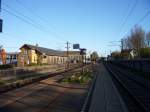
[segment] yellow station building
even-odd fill
[[[81,56],[79,51],[69,51],[69,55],[67,58],[67,54],[66,51],[60,51],[47,48],[41,47],[40,47],[37,45],[34,46],[34,45],[25,44],[20,48],[21,52],[19,54],[18,60],[18,64],[20,65],[37,64],[65,64],[67,61],[68,60],[73,63],[81,62],[82,58],[82,56]]]

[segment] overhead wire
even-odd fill
[[[141,17],[137,23],[138,24],[145,20],[145,18],[147,18],[150,13],[150,10],[149,10],[142,16],[144,17]]]
[[[31,22],[28,21],[20,16],[19,16],[16,14],[4,8],[2,8],[3,11],[19,19],[33,27],[43,32],[43,30],[42,30],[36,26],[36,25]]]
[[[5,5],[6,7],[19,15],[20,15],[30,21],[32,21],[32,23],[33,23],[39,27],[43,27],[43,26],[39,24],[39,23],[34,21],[34,20],[27,16],[22,13],[19,12],[12,8],[8,5],[3,3],[4,7]]]
[[[124,18],[126,19],[123,19],[119,28],[119,30],[117,36],[121,37],[120,36],[120,35],[122,31],[122,30],[130,17],[134,11],[137,5],[138,1],[139,0],[135,0],[134,4],[130,7],[130,5],[129,7],[130,3],[128,3],[128,7],[127,7],[129,11],[128,13]],[[130,9],[131,10],[129,10],[129,9]]]
[[[38,17],[38,20],[39,18],[42,22],[47,23],[45,22],[46,20],[45,19],[32,11],[21,2],[22,1],[16,0],[16,3],[22,7],[27,11],[33,15],[37,17]]]
[[[138,1],[139,0],[135,0],[134,4],[132,5],[129,11],[129,12],[125,18],[122,22],[120,27],[119,30],[118,35],[122,34],[120,33],[124,27],[130,17],[134,11],[137,5]],[[128,3],[128,7],[129,9],[129,5]],[[121,39],[121,41],[122,41],[122,40]]]
[[[33,13],[31,14],[39,18],[42,22],[47,23],[45,22],[46,20],[44,18],[35,13],[32,12],[34,11],[32,11],[27,7],[19,0],[15,0],[18,4],[19,5],[29,12],[29,13]],[[53,25],[50,26],[55,27]],[[66,39],[65,41],[67,41]],[[48,27],[47,26],[47,28],[48,28]]]
[[[141,23],[147,18],[150,13],[150,10],[148,10],[136,23],[131,27],[135,27],[133,26],[137,25]],[[129,30],[125,33],[128,34],[130,30]]]
[[[60,40],[65,41],[65,40],[61,38],[55,33],[46,28],[42,25],[35,21],[31,18],[17,11],[6,4],[3,3],[4,6],[8,8],[8,9],[2,8],[2,10],[3,10],[13,16],[14,16],[19,19],[26,23],[39,30],[45,33],[50,34],[54,37]],[[7,10],[10,9],[12,11]]]
[[[135,2],[130,10],[128,14],[125,18],[125,19],[122,24],[120,29],[122,30],[122,29],[128,20],[130,16],[131,16],[135,9],[137,5],[138,1],[139,0],[135,0]]]
[[[47,27],[47,23],[46,19],[38,15],[38,14],[31,10],[27,7],[19,0],[15,0],[17,4],[24,8],[24,9],[36,17],[42,22],[46,24],[46,25],[43,26],[48,29],[50,28],[48,27],[55,28],[55,26],[51,24],[48,26]],[[63,36],[58,36],[61,37]],[[56,33],[55,35],[57,35]],[[53,31],[53,33],[54,33],[54,32]],[[65,41],[66,41],[66,40],[65,39]]]

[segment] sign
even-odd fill
[[[0,32],[2,32],[3,21],[4,20],[0,19]]]
[[[79,49],[80,47],[80,45],[78,44],[73,44],[73,49]]]

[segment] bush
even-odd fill
[[[91,81],[93,77],[92,73],[89,71],[85,72],[83,73],[85,74],[79,73],[74,74],[70,77],[65,78],[61,81],[63,82],[72,83],[87,83]]]
[[[116,51],[116,52],[111,53],[111,56],[115,59],[121,59],[121,53]]]
[[[13,68],[13,65],[11,64],[6,64],[4,65],[0,65],[0,69],[4,69]]]
[[[6,82],[0,79],[0,85],[2,85],[6,83]]]
[[[140,54],[141,58],[150,58],[150,48],[141,48],[140,50]]]

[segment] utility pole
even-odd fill
[[[1,0],[0,1],[0,13],[1,11]]]
[[[3,22],[3,21],[0,17],[0,33],[2,32],[2,28],[3,24],[2,26]],[[0,1],[0,14],[1,12],[1,0]]]
[[[112,41],[112,42],[110,42],[112,44],[107,46],[119,46],[121,50],[121,52],[124,49],[124,46],[123,46],[123,39],[121,39],[120,41]],[[119,42],[120,44],[115,44]],[[121,45],[120,45],[121,44]]]
[[[71,44],[67,41],[66,45],[67,53],[67,69],[69,69],[69,47],[70,49],[69,44]]]
[[[0,18],[0,32],[2,32],[2,20]],[[1,56],[1,51],[3,46],[1,44],[0,46],[0,58]],[[1,12],[1,0],[0,1],[0,14]]]
[[[121,52],[123,49],[123,39],[121,39]]]

